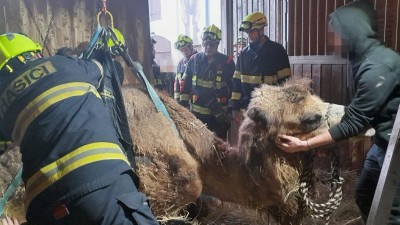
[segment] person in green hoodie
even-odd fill
[[[384,46],[377,38],[377,26],[374,8],[366,1],[356,1],[336,9],[330,16],[330,25],[340,36],[347,49],[347,56],[352,66],[354,87],[354,96],[345,110],[345,114],[340,123],[321,134],[306,140],[301,140],[295,137],[289,136],[283,134],[279,135],[276,144],[284,151],[290,153],[308,150],[330,144],[359,134],[371,127],[375,129],[374,144],[368,152],[356,189],[356,202],[360,210],[362,217],[366,222],[369,213],[390,137],[400,102],[400,55],[393,50]]]

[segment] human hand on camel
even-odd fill
[[[278,136],[275,140],[275,145],[276,143],[277,147],[284,151],[288,153],[293,153],[303,151],[308,151],[309,149],[309,147],[307,141],[300,140],[299,138],[293,136],[283,135],[278,135]]]
[[[7,218],[4,218],[0,221],[2,221],[2,225],[19,225],[19,223],[17,219],[16,218],[12,218],[12,219],[9,217],[5,217]]]

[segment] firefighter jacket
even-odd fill
[[[221,53],[216,53],[214,62],[209,63],[204,53],[199,53],[192,56],[189,61],[182,80],[183,84],[180,100],[183,105],[187,105],[188,102],[191,101],[191,111],[196,114],[215,116],[226,112],[226,108],[230,96],[232,85],[232,78],[234,71],[235,64],[231,58]]]
[[[178,103],[180,100],[180,94],[182,90],[183,86],[182,79],[183,76],[190,58],[191,57],[187,58],[183,57],[179,62],[177,68],[177,70],[174,82],[174,98]],[[193,55],[198,53],[197,52],[197,51],[195,51]]]
[[[288,56],[285,50],[281,44],[272,41],[265,35],[266,41],[259,49],[256,49],[251,45],[246,46],[241,52],[237,60],[235,71],[233,78],[233,87],[231,100],[230,104],[233,110],[246,109],[251,99],[251,93],[254,89],[262,84],[276,85],[288,79],[291,75],[291,71]]]
[[[23,169],[22,178],[25,184],[26,192],[27,219],[34,216],[33,211],[47,213],[50,207],[56,202],[71,201],[77,199],[90,192],[106,186],[113,182],[119,176],[114,176],[131,169],[117,137],[116,132],[108,115],[101,98],[96,89],[102,77],[100,64],[87,60],[56,55],[52,57],[36,60],[17,70],[14,74],[3,79],[0,85],[0,129],[5,138],[20,146],[20,150],[22,154]]]

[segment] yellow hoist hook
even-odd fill
[[[114,28],[113,20],[113,16],[112,15],[109,11],[105,11],[104,13],[105,17],[107,15],[109,15],[110,19],[110,24],[111,28]],[[102,26],[101,25],[101,22],[100,17],[103,12],[101,10],[97,15],[97,19],[98,25]]]

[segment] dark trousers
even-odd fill
[[[365,223],[367,221],[370,210],[379,178],[386,152],[386,149],[381,148],[377,145],[373,145],[370,149],[368,153],[365,161],[364,166],[359,177],[358,183],[356,187],[356,201],[357,205],[360,210],[361,215]],[[397,205],[397,200],[392,204]],[[397,217],[392,212],[392,216]]]
[[[55,225],[139,225],[160,225],[152,213],[145,195],[137,190],[134,183],[132,174],[128,172],[120,175],[120,176],[115,182],[108,186],[90,193],[75,201],[74,201],[67,205],[70,214],[57,221]]]

